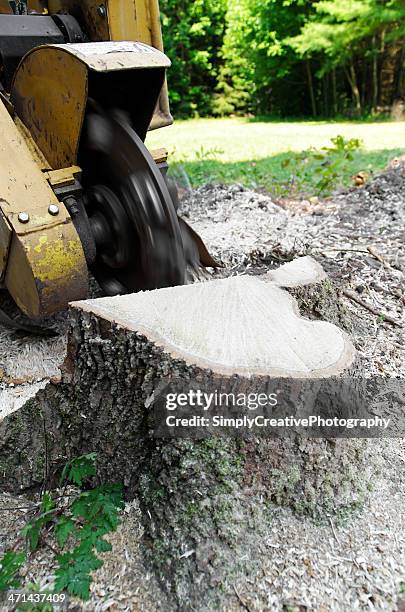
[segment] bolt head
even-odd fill
[[[18,219],[21,223],[25,224],[29,222],[30,218],[29,214],[26,212],[20,212],[18,215]]]
[[[106,9],[105,5],[101,4],[100,6],[99,4],[98,10],[97,8],[99,16],[104,17],[102,18],[106,17],[107,12]]]
[[[53,204],[51,204],[48,208],[48,210],[49,214],[53,216],[57,216],[59,213],[59,208],[57,205]]]

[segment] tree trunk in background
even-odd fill
[[[322,82],[323,88],[322,86],[323,92],[323,112],[324,116],[329,116],[329,76],[330,75],[326,74],[323,77]]]
[[[405,93],[405,85],[404,80],[405,72],[404,67],[405,69],[405,48],[403,47],[400,52],[398,56],[398,60],[395,78],[394,93],[394,99],[401,98]]]
[[[367,60],[363,57],[361,64],[361,102],[362,108],[366,108],[368,104],[369,100],[368,92],[369,88],[368,77],[369,68]]]
[[[349,82],[352,92],[353,99],[355,104],[356,112],[357,115],[360,115],[362,110],[359,87],[358,89],[357,77],[355,69],[353,62],[350,63],[349,69],[345,68],[345,72]]]
[[[333,114],[337,116],[338,110],[337,92],[336,75],[336,71],[335,67],[332,71],[332,87],[333,107]]]
[[[308,82],[309,94],[310,94],[311,108],[313,116],[317,116],[317,111],[315,98],[313,85],[313,81],[311,68],[310,61],[306,59],[305,63]]]
[[[380,102],[383,107],[387,107],[391,106],[396,97],[396,93],[398,80],[398,71],[400,67],[399,62],[400,62],[403,51],[402,45],[398,43],[393,43],[389,45],[386,45],[385,52],[382,59],[380,73]]]
[[[378,58],[377,51],[376,36],[373,36],[372,44],[373,48],[372,71],[372,112],[375,113],[377,108],[378,100]]]
[[[378,105],[380,106],[382,103],[382,96],[383,88],[382,81],[383,83],[382,74],[383,58],[385,50],[385,29],[383,29],[381,33],[379,54],[381,58],[381,62],[380,69],[378,72],[378,80],[379,78],[378,87]]]

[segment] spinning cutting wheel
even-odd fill
[[[81,165],[84,169],[83,178],[84,195],[83,200],[96,246],[96,259],[92,266],[93,273],[106,294],[111,295],[184,284],[187,266],[185,253],[186,243],[173,202],[162,174],[142,141],[126,120],[125,115],[118,112],[108,115],[94,104],[89,109],[84,128]]]

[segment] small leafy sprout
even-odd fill
[[[75,525],[74,521],[70,518],[64,515],[62,515],[56,523],[55,526],[55,536],[59,547],[62,548],[65,546],[66,542],[71,534],[75,531]]]
[[[101,560],[97,558],[91,549],[82,550],[78,547],[71,552],[66,553],[57,557],[58,565],[56,572],[55,590],[58,592],[66,590],[72,595],[76,596],[85,601],[90,598],[90,587],[92,579],[90,573],[95,570],[99,569],[103,564]]]
[[[103,485],[95,489],[81,493],[72,503],[69,509],[69,516],[63,516],[59,521],[56,527],[56,536],[59,545],[63,549],[70,535],[77,544],[72,550],[57,556],[58,565],[56,572],[55,590],[59,591],[66,590],[71,594],[86,600],[90,597],[91,572],[101,567],[103,563],[95,554],[111,550],[111,545],[104,540],[104,536],[116,530],[119,523],[118,513],[123,507],[122,489],[120,485]]]
[[[20,533],[27,538],[31,551],[35,551],[37,548],[39,543],[41,532],[45,526],[53,522],[56,510],[56,505],[53,499],[48,493],[44,493],[42,500],[38,517],[27,523]]]
[[[281,167],[284,169],[290,168],[290,180],[285,194],[292,188],[297,192],[303,192],[308,190],[308,186],[312,186],[317,195],[327,195],[341,183],[343,183],[346,173],[348,172],[349,164],[354,158],[353,154],[361,148],[362,144],[360,140],[355,138],[346,140],[343,136],[339,135],[331,139],[332,146],[327,146],[323,147],[319,150],[311,148],[306,151],[295,153],[281,162]]]
[[[214,159],[218,157],[220,155],[224,153],[225,152],[221,149],[217,148],[213,148],[207,149],[203,146],[200,146],[200,149],[195,152],[196,159],[199,161],[203,161],[209,159]]]
[[[19,587],[20,585],[20,580],[16,577],[19,571],[26,559],[26,554],[22,552],[8,551],[0,561],[0,592]]]
[[[122,485],[116,484],[107,484],[80,492],[69,500],[68,506],[63,500],[64,496],[54,498],[50,492],[44,492],[37,516],[27,523],[21,532],[21,536],[26,538],[29,549],[32,553],[40,546],[44,531],[55,538],[59,550],[54,553],[57,566],[55,572],[55,594],[65,590],[70,594],[85,600],[90,599],[91,572],[98,569],[104,564],[97,554],[111,550],[111,546],[103,537],[116,530],[119,524],[119,513],[124,506]],[[74,459],[66,464],[61,475],[60,486],[70,484],[81,487],[85,481],[96,475],[96,453],[91,453]],[[26,554],[8,551],[0,561],[0,590],[6,590],[10,588],[20,586],[20,581],[16,577],[18,571],[26,559]]]
[[[83,455],[76,458],[67,463],[64,468],[61,475],[60,484],[66,481],[66,480],[77,486],[81,487],[86,479],[96,475],[96,470],[95,466],[96,458],[96,453],[88,453],[90,454]]]

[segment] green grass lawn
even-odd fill
[[[196,186],[209,182],[238,182],[252,188],[264,188],[281,195],[292,190],[315,193],[317,179],[312,162],[308,164],[306,159],[296,162],[296,154],[311,148],[319,149],[325,146],[331,146],[330,138],[341,135],[347,140],[356,138],[362,141],[362,148],[354,152],[352,160],[340,166],[338,180],[334,183],[349,184],[351,175],[360,171],[376,172],[384,168],[390,159],[405,153],[405,122],[371,122],[277,121],[264,118],[251,119],[245,118],[228,118],[224,119],[197,119],[177,122],[172,126],[150,133],[146,142],[151,149],[163,146],[168,148],[173,171],[186,182]]]

